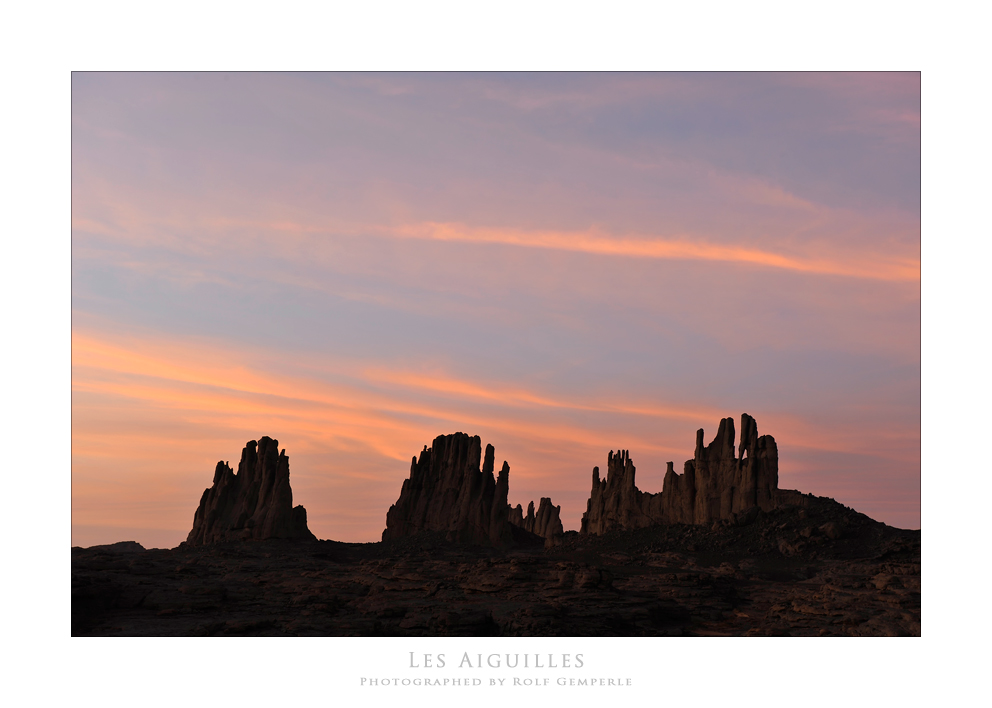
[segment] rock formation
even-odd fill
[[[223,461],[217,462],[212,487],[204,491],[194,517],[193,527],[185,543],[195,546],[234,540],[279,538],[288,539],[314,539],[307,526],[306,509],[302,506],[293,507],[289,476],[289,460],[284,451],[279,452],[278,441],[263,436],[258,442],[249,441],[243,450],[237,474]]]
[[[419,459],[413,458],[409,478],[403,482],[399,499],[388,509],[382,541],[394,540],[426,532],[443,532],[449,540],[467,543],[491,544],[497,547],[513,545],[513,535],[508,516],[509,465],[504,461],[498,479],[494,478],[494,447],[487,444],[483,465],[480,471],[481,443],[479,436],[472,437],[460,432],[435,438],[430,448],[424,447]]]
[[[546,539],[546,548],[560,544],[564,531],[560,516],[560,506],[554,506],[549,498],[542,497],[536,515],[533,501],[529,503],[526,518],[523,514],[522,506],[518,505],[509,509],[509,519],[510,523],[538,536]]]
[[[635,487],[635,468],[627,450],[609,451],[607,478],[600,480],[599,467],[594,468],[591,494],[581,524],[581,533],[602,534],[611,529],[637,529],[665,522],[661,514],[661,494],[645,494]]]
[[[598,467],[594,468],[592,490],[582,522],[581,533],[601,534],[613,529],[635,529],[653,525],[674,523],[705,524],[720,520],[734,521],[753,517],[757,510],[768,511],[796,496],[787,490],[778,490],[778,460],[776,443],[771,436],[759,436],[754,418],[744,413],[741,419],[741,441],[736,455],[734,422],[732,418],[722,419],[715,439],[704,447],[704,430],[698,429],[694,459],[685,462],[683,475],[675,473],[673,463],[669,461],[661,493],[642,493],[635,485],[635,468],[627,451],[609,452],[607,479],[600,480]]]
[[[734,421],[730,418],[722,419],[715,439],[707,446],[703,447],[703,429],[697,431],[696,448],[693,464],[693,483],[683,484],[682,501],[692,497],[693,514],[691,518],[686,515],[674,520],[686,523],[706,523],[716,520],[728,519],[733,515],[755,506],[767,511],[775,506],[778,481],[778,458],[776,442],[771,436],[758,437],[756,421],[746,413],[741,416],[741,439],[737,457],[734,448],[735,438]],[[666,484],[670,476],[674,480],[674,472],[666,473]]]

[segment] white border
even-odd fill
[[[639,683],[629,696],[657,704],[742,702],[746,704],[931,703],[954,704],[977,685],[979,652],[966,652],[965,633],[984,637],[984,556],[973,552],[985,529],[976,526],[988,498],[986,430],[979,406],[988,398],[987,229],[975,213],[986,197],[988,157],[984,19],[967,4],[946,4],[928,14],[903,3],[710,3],[691,8],[657,3],[377,3],[289,4],[176,2],[157,4],[107,3],[12,4],[5,11],[2,137],[5,228],[3,420],[8,452],[3,526],[6,554],[7,647],[15,648],[8,690],[41,705],[80,699],[108,705],[291,701],[324,704],[356,699],[374,704],[407,699],[402,695],[348,693],[352,679],[371,662],[391,662],[411,648],[468,646],[509,640],[90,640],[69,638],[69,308],[70,70],[315,69],[694,69],[923,70],[923,510],[927,569],[923,640],[515,640],[583,652],[604,667],[633,674]],[[537,694],[574,703],[601,703],[608,695]],[[472,703],[495,704],[527,695],[472,695]],[[434,695],[431,701],[450,705],[468,700]]]

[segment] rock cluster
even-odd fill
[[[528,504],[527,516],[523,515],[522,506],[510,507],[509,512],[509,519],[510,523],[545,539],[546,548],[560,544],[564,531],[560,516],[560,506],[554,506],[550,498],[542,497],[536,514],[533,500]]]
[[[615,529],[635,529],[660,524],[707,524],[711,522],[753,517],[756,510],[769,511],[792,497],[786,490],[778,490],[778,459],[776,443],[771,436],[758,436],[756,421],[746,413],[741,416],[741,441],[736,453],[734,422],[732,418],[722,419],[714,441],[704,446],[704,430],[697,430],[695,457],[685,462],[683,474],[675,473],[672,462],[668,463],[662,492],[651,494],[640,491],[635,484],[635,468],[627,451],[609,452],[607,477],[601,480],[598,467],[594,468],[592,490],[582,522],[581,533],[599,534]]]
[[[292,507],[292,493],[289,480],[289,460],[284,451],[279,452],[278,441],[264,436],[258,441],[249,441],[243,450],[236,475],[226,462],[217,462],[212,486],[204,491],[194,517],[193,526],[185,543],[194,546],[235,540],[290,539],[315,539],[307,525],[306,509],[302,506]]]
[[[480,470],[481,438],[460,433],[435,437],[430,449],[425,446],[419,458],[413,457],[409,478],[403,482],[399,498],[388,510],[382,540],[395,540],[427,532],[443,532],[448,540],[469,543],[490,544],[497,547],[507,547],[513,544],[513,535],[508,516],[509,465],[504,461],[497,480],[494,476],[494,447],[487,444],[483,464]]]
[[[746,413],[741,416],[741,440],[736,457],[734,448],[735,438],[734,421],[730,418],[722,419],[715,439],[707,446],[703,447],[703,429],[697,431],[696,447],[691,476],[684,474],[677,484],[673,472],[666,473],[666,486],[670,478],[682,491],[679,506],[679,517],[671,520],[686,523],[706,523],[716,520],[729,519],[732,515],[756,506],[765,511],[775,508],[778,479],[778,455],[776,443],[771,436],[758,436],[756,421]],[[686,511],[691,506],[691,517]]]
[[[662,494],[647,494],[638,490],[635,484],[635,467],[626,450],[610,451],[608,458],[607,477],[601,480],[598,467],[593,468],[593,481],[590,497],[587,503],[587,511],[583,514],[580,532],[600,535],[611,529],[637,529],[665,522],[661,512]]]

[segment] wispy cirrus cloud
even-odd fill
[[[595,231],[579,232],[525,231],[472,227],[456,224],[428,223],[397,228],[392,232],[402,237],[473,243],[492,243],[512,246],[570,251],[599,255],[638,258],[711,261],[794,271],[802,273],[907,282],[918,281],[920,277],[920,263],[918,259],[893,257],[879,254],[864,260],[851,260],[795,256],[755,248],[715,243],[687,236],[666,239],[645,237],[617,237]]]
[[[252,243],[243,236],[247,230],[260,248],[271,247],[264,244],[295,235],[350,237],[369,236],[560,251],[598,256],[637,259],[713,262],[744,267],[763,268],[813,275],[834,276],[899,283],[919,282],[921,266],[917,249],[890,243],[882,250],[869,246],[854,247],[844,244],[844,250],[833,253],[823,247],[822,240],[814,240],[807,246],[791,242],[789,251],[776,247],[776,238],[766,239],[767,245],[746,245],[727,240],[727,233],[717,240],[690,233],[669,235],[614,233],[596,227],[578,231],[489,227],[450,222],[424,222],[387,225],[369,223],[279,220],[248,221],[226,217],[210,217],[198,224],[173,224],[178,229],[199,228],[223,242],[225,233],[237,230],[242,247]],[[114,228],[104,223],[82,217],[73,221],[73,228],[114,238],[127,234],[129,240],[142,231],[152,233],[156,229],[137,227],[131,219],[124,228]],[[769,199],[788,199],[771,189]],[[291,244],[281,241],[282,251]]]

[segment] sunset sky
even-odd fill
[[[604,469],[609,450],[630,449],[641,491],[660,492],[666,462],[691,459],[698,427],[712,440],[720,418],[750,413],[780,447],[780,486],[831,497],[892,526],[920,527],[920,74],[74,74],[72,80],[72,544],[85,546],[127,540],[168,548],[184,540],[218,459],[237,464],[244,443],[268,434],[289,454],[294,503],[305,505],[314,534],[341,541],[377,541],[414,456],[437,435],[460,431],[482,437],[510,467],[510,504],[552,497],[567,529],[578,529],[596,464]]]

